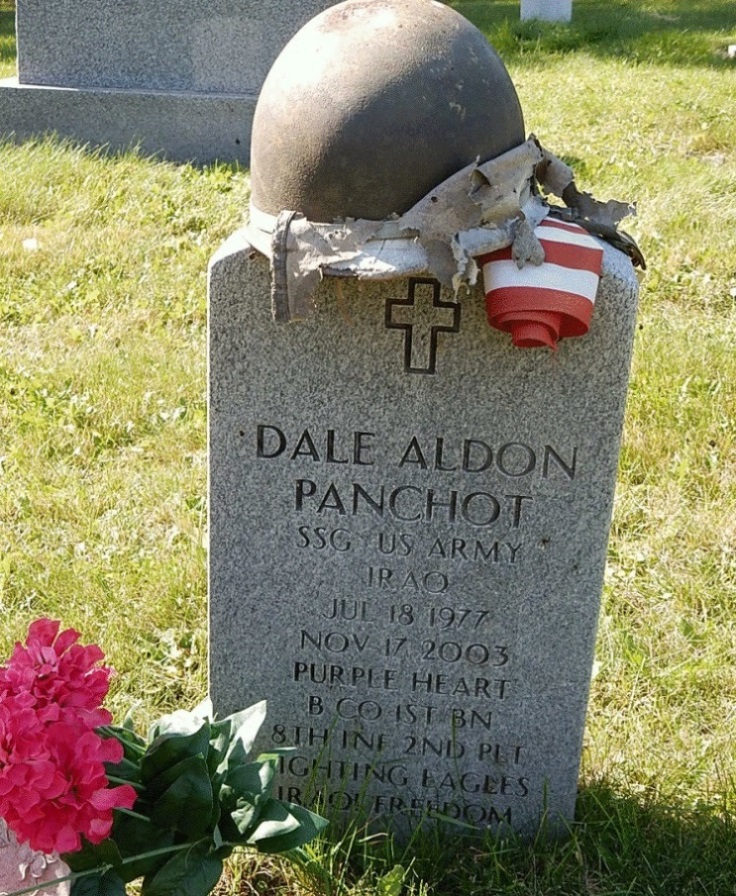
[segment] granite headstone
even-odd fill
[[[481,288],[455,295],[430,277],[402,278],[381,283],[325,278],[316,295],[317,313],[305,323],[278,324],[271,320],[268,264],[238,231],[211,261],[209,279],[210,689],[217,712],[226,713],[266,697],[269,713],[258,747],[296,747],[280,764],[279,796],[308,803],[319,793],[327,810],[338,815],[359,810],[381,824],[401,826],[434,816],[480,828],[511,829],[532,837],[544,822],[557,831],[573,817],[634,327],[638,283],[628,258],[607,245],[597,303],[589,335],[561,342],[558,351],[515,349],[508,336],[488,327]]]
[[[572,17],[572,0],[521,0],[521,20],[536,19],[543,21],[555,21],[570,22]]]
[[[16,0],[18,78],[0,80],[0,132],[21,138],[50,131],[84,142],[121,149],[137,142],[145,152],[158,153],[171,160],[209,162],[215,159],[248,163],[252,120],[258,92],[273,61],[293,34],[308,20],[331,4],[331,0],[275,0],[266,4],[255,0],[142,0]]]

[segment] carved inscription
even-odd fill
[[[386,304],[385,325],[387,329],[397,329],[404,332],[404,372],[414,374],[436,374],[439,333],[458,333],[460,329],[461,307],[458,302],[446,302],[441,299],[441,284],[432,278],[409,278],[407,299],[389,299]]]
[[[348,811],[358,804],[371,813],[437,814],[473,825],[512,824],[514,807],[543,785],[526,766],[527,745],[505,726],[504,717],[522,692],[516,653],[516,614],[507,594],[524,565],[551,548],[532,536],[540,488],[571,494],[583,463],[575,445],[537,444],[482,435],[444,436],[428,440],[410,432],[397,444],[370,430],[290,428],[271,420],[257,424],[250,443],[259,463],[277,465],[288,504],[293,550],[303,552],[307,568],[329,563],[330,576],[344,569],[346,583],[332,582],[328,596],[316,595],[316,609],[309,618],[296,619],[284,661],[304,715],[299,725],[273,725],[269,733],[272,746],[294,745],[297,751],[280,759],[286,781],[279,796],[299,803],[313,796],[319,787],[328,808]]]

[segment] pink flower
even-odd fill
[[[111,723],[112,717],[101,705],[108,692],[110,678],[113,673],[111,668],[97,665],[105,656],[97,645],[84,646],[76,644],[80,634],[70,628],[59,634],[60,622],[42,618],[31,624],[25,646],[17,643],[8,664],[0,668],[0,699],[5,695],[29,694],[34,698],[36,708],[46,720],[58,720],[71,713],[76,720],[91,728]]]
[[[123,754],[123,747],[116,739],[103,739],[94,730],[81,730],[63,722],[43,724],[31,709],[19,709],[11,704],[12,699],[0,705],[0,813],[21,842],[28,842],[33,849],[47,853],[75,852],[81,848],[81,835],[93,843],[98,843],[109,835],[113,821],[113,808],[132,808],[136,798],[136,791],[129,785],[109,788],[104,763],[119,763]]]
[[[82,837],[97,844],[110,834],[114,808],[132,808],[137,794],[130,784],[110,788],[104,763],[117,763],[123,758],[123,747],[116,739],[103,739],[94,729],[111,721],[111,715],[99,705],[107,694],[112,669],[96,666],[105,656],[98,647],[77,645],[78,633],[69,629],[58,636],[59,624],[43,618],[31,625],[25,647],[18,643],[8,664],[0,668],[0,814],[21,843],[26,842],[35,850],[47,853],[79,851]]]

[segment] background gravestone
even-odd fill
[[[545,21],[557,21],[570,22],[572,17],[572,0],[521,0],[521,20],[533,19],[537,19]]]
[[[257,95],[270,66],[286,42],[308,20],[331,4],[330,0],[275,0],[266,4],[258,0],[132,0],[17,0],[18,78],[0,81],[0,131],[22,137],[52,131],[81,141],[118,148],[139,142],[145,152],[157,152],[173,160],[207,162],[217,159],[249,162],[250,132]]]
[[[271,321],[268,264],[238,231],[211,261],[209,286],[210,442],[210,689],[218,713],[266,698],[270,707],[259,748],[294,745],[297,751],[283,760],[279,795],[301,802],[322,791],[329,809],[351,811],[360,804],[369,815],[411,820],[435,812],[481,828],[506,824],[531,836],[546,812],[554,828],[573,814],[633,334],[637,285],[629,259],[607,245],[597,305],[588,336],[562,342],[558,351],[513,349],[509,337],[488,327],[480,288],[456,296],[425,277],[371,283],[327,278],[318,289],[316,314],[305,323],[278,324]]]

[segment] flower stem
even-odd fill
[[[104,865],[97,868],[76,872],[41,883],[18,890],[11,891],[3,896],[22,896],[52,887],[56,887],[60,883],[68,881],[72,881],[91,874],[101,873],[103,874],[110,870],[113,866],[109,865]]]
[[[125,729],[117,728],[110,726],[100,726],[97,730],[106,736],[117,740],[134,751],[138,752],[141,756],[145,754],[147,746],[141,744],[135,739],[125,737]]]
[[[141,861],[158,856],[181,851],[185,849],[190,849],[194,844],[190,842],[168,847],[163,847],[124,859],[120,865],[123,866],[136,862]]]
[[[110,783],[123,785],[127,785],[131,786],[135,789],[141,791],[146,790],[146,786],[141,783],[128,780],[107,774],[107,778]]]
[[[23,896],[27,893],[33,893],[53,887],[68,880],[77,880],[81,877],[86,877],[91,874],[106,874],[117,866],[107,863],[96,868],[88,868],[84,871],[74,871],[41,884],[35,884],[31,887],[25,887],[21,890],[12,890],[8,893],[2,893],[0,896]],[[148,852],[144,852],[139,855],[131,856],[121,862],[119,866],[129,865],[133,862],[140,862],[146,859],[152,859],[158,856],[164,856],[172,852],[180,852],[184,849],[191,849],[193,843],[181,843],[177,846],[163,846],[158,849],[153,849]]]
[[[22,896],[53,887],[63,882],[76,880],[80,878],[94,874],[103,875],[117,866],[107,863],[94,868],[71,873],[53,880],[1,894],[0,896]],[[181,851],[193,847],[191,842],[174,846],[164,847],[126,858],[120,863],[121,867],[132,863],[167,854]]]
[[[150,818],[146,816],[129,809],[122,807],[116,807],[116,811],[127,816],[138,819],[143,821],[150,822]]]

